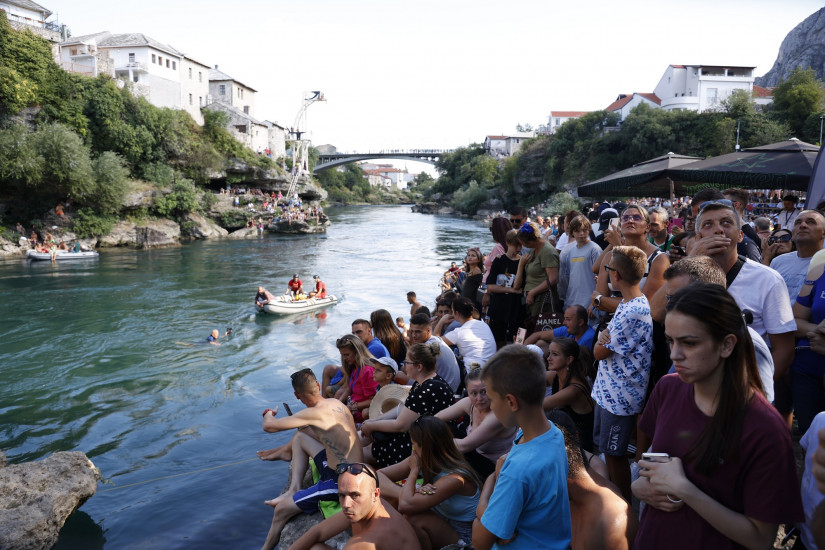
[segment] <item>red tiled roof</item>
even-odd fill
[[[487,139],[492,140],[503,140],[507,139],[507,136],[499,135],[489,135],[488,134]]]
[[[671,64],[670,66],[674,68],[680,69],[684,69],[686,67],[683,65]]]
[[[753,90],[754,94],[758,97],[772,97],[772,89],[765,88],[760,86],[754,85]]]
[[[639,95],[659,105],[661,104],[661,102],[660,98],[653,93],[640,93],[637,95]]]
[[[633,96],[637,95],[645,98],[646,99],[659,105],[661,104],[661,100],[653,93],[637,93],[635,92],[631,94],[620,94],[617,99],[604,110],[609,111],[617,111],[623,107],[632,100]]]
[[[558,117],[577,118],[589,113],[588,111],[551,111],[550,115],[554,117]]]
[[[632,94],[620,94],[615,101],[608,106],[605,110],[608,111],[615,111],[620,109],[626,105],[632,98]]]

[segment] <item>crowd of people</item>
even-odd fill
[[[264,411],[263,429],[269,432],[301,428],[286,445],[258,453],[262,459],[293,461],[288,491],[269,502],[274,518],[264,548],[274,548],[284,523],[295,514],[321,509],[328,518],[297,540],[293,548],[310,548],[351,527],[354,543],[433,549],[453,544],[478,548],[766,548],[772,546],[780,525],[799,528],[799,548],[825,547],[825,213],[797,208],[795,200],[766,227],[748,218],[748,191],[704,189],[689,199],[645,206],[642,201],[599,205],[540,220],[539,211],[516,207],[490,221],[491,242],[469,248],[461,266],[454,262],[441,278],[441,293],[431,308],[409,291],[410,318],[395,318],[382,308],[352,322],[352,331],[336,340],[341,362],[324,366],[320,382],[309,368],[292,375],[294,394],[308,407],[289,417],[276,417],[277,409]],[[791,441],[794,428],[806,453],[801,483]],[[312,461],[315,485],[303,490],[301,482]]]

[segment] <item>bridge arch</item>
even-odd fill
[[[375,153],[339,153],[323,154],[319,155],[319,159],[314,168],[315,173],[327,170],[335,167],[366,160],[384,159],[405,160],[428,163],[428,164],[435,165],[442,155],[453,152],[453,150],[412,150],[408,151],[395,150],[385,152],[383,151]]]

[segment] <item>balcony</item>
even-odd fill
[[[148,65],[144,62],[133,61],[118,65],[115,69],[116,73],[127,72],[137,73],[144,72],[148,72]]]

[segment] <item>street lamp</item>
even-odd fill
[[[825,118],[825,114],[820,114],[820,130],[819,143],[820,147],[822,143],[823,131],[823,121]]]

